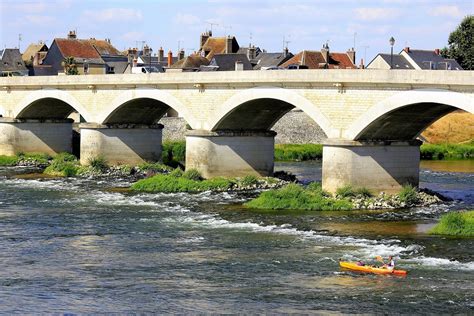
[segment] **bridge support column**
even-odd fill
[[[276,133],[272,131],[218,131],[214,132],[193,130],[186,133],[186,169],[198,169],[204,178],[221,177],[235,177],[248,175],[265,176],[270,176],[273,174],[274,160],[274,138]]]
[[[26,152],[46,153],[52,155],[62,152],[72,152],[72,125],[73,121],[68,119],[64,120],[42,120],[24,119],[0,118],[0,155],[12,156],[20,152],[28,153]]]
[[[161,160],[161,154],[162,132],[163,124],[149,125],[124,124],[116,125],[104,125],[92,123],[84,123],[79,125],[81,134],[80,147],[80,162],[84,165],[88,164],[89,160],[99,157],[103,158],[110,164],[114,165],[127,164],[134,165],[148,161],[157,161]]]
[[[335,192],[338,188],[346,185],[350,185],[355,188],[365,187],[375,192],[382,191],[392,193],[398,192],[404,184],[411,184],[415,186],[419,184],[420,141],[390,142],[364,142],[341,140],[328,139],[323,145],[322,185],[324,190],[331,192]]]

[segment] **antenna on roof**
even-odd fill
[[[283,51],[285,51],[285,48],[288,48],[288,44],[292,41],[288,40],[286,40],[286,36],[284,34],[283,39]],[[291,38],[291,35],[288,35],[289,38]]]
[[[366,55],[368,47],[369,48],[371,47],[368,45],[364,45],[360,47],[364,49],[364,63],[367,62]]]
[[[252,40],[253,36],[252,38],[253,35],[251,31],[249,34],[249,46],[250,48],[252,44]]]
[[[178,40],[178,54],[180,52],[181,48],[181,44],[185,42],[182,40]]]
[[[212,30],[213,26],[219,26],[219,24],[208,21],[205,22],[210,26],[210,31],[212,34]]]
[[[231,25],[225,26],[227,25],[223,25],[223,27],[225,30],[226,36],[230,36],[230,34],[228,34],[227,30],[231,30],[232,28],[232,26]]]
[[[357,32],[354,32],[353,37],[353,49],[355,52],[356,48],[356,40]]]
[[[18,34],[18,48],[20,51],[20,46],[22,39],[22,34],[20,34],[22,33]]]

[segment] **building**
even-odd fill
[[[96,40],[95,38],[87,39],[77,39],[76,31],[70,31],[67,38],[55,38],[49,49],[47,54],[43,61],[43,65],[49,65],[57,73],[64,73],[64,69],[63,62],[66,57],[73,57],[77,68],[80,75],[89,74],[105,74],[122,73],[127,65],[128,61],[127,57],[122,55],[118,50],[113,47],[109,40]]]
[[[431,50],[416,50],[406,47],[398,54],[392,56],[391,54],[378,54],[367,66],[368,69],[405,69],[428,70],[463,70],[461,66],[453,59],[447,59],[441,56],[439,49]]]
[[[248,58],[245,54],[215,54],[208,65],[210,66],[205,67],[201,67],[201,71],[202,70],[229,71],[252,70],[253,68]]]
[[[349,50],[345,53],[340,53],[330,52],[329,47],[326,43],[320,51],[304,50],[295,55],[280,65],[281,67],[286,68],[293,68],[292,65],[306,66],[303,68],[312,69],[356,69],[357,67],[355,64],[355,52],[353,49]]]
[[[227,54],[236,53],[239,51],[240,47],[235,37],[234,36],[218,37],[212,37],[212,31],[208,31],[201,34],[200,39],[200,48],[198,52],[201,56],[206,58],[210,61],[214,55],[219,54]]]
[[[293,57],[294,55],[288,51],[288,48],[284,48],[286,49],[281,53],[274,53],[262,52],[256,56],[256,57],[252,62],[254,65],[253,70],[257,70],[278,69],[281,65]]]
[[[8,48],[4,48],[6,49],[0,50],[0,77],[17,76],[28,76],[28,70],[22,58],[20,51],[16,48],[12,49]]]
[[[40,41],[39,43],[35,44],[30,44],[27,48],[22,54],[22,58],[24,62],[27,67],[32,66],[36,66],[41,65],[48,51],[48,48],[46,44]]]

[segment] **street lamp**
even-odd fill
[[[395,40],[392,35],[392,37],[389,40],[389,42],[391,46],[391,50],[390,65],[390,69],[393,69],[393,48],[395,41]]]

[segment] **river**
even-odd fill
[[[129,185],[125,180],[59,179],[21,179],[11,175],[29,171],[21,168],[0,168],[0,313],[93,313],[104,312],[127,313],[302,313],[306,314],[359,313],[422,313],[474,313],[474,240],[467,238],[456,239],[431,236],[426,233],[439,217],[450,210],[474,207],[474,162],[422,163],[421,186],[436,190],[457,200],[434,206],[414,209],[342,212],[257,212],[244,209],[241,205],[249,196],[234,193],[170,194],[135,194],[109,189]],[[408,276],[404,277],[360,274],[341,270],[338,266],[339,257],[349,260],[373,258],[377,255],[396,255],[398,267],[409,270]],[[289,170],[305,181],[321,179],[321,163],[278,163],[276,170]]]

